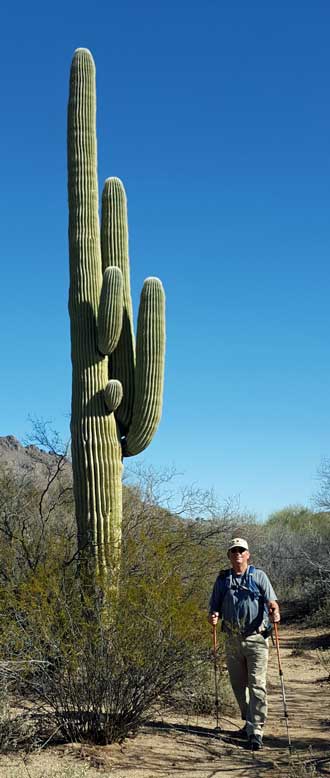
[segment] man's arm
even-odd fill
[[[276,593],[267,575],[261,570],[257,570],[256,572],[258,575],[257,584],[259,585],[264,597],[265,602],[268,608],[270,621],[275,623],[280,621],[280,611]]]
[[[215,582],[211,596],[209,604],[209,609],[208,622],[214,626],[216,625],[219,619],[221,608],[221,603],[223,592],[223,575],[220,573]]]
[[[276,623],[280,621],[280,611],[278,603],[276,600],[270,600],[266,603],[268,607],[270,620],[272,623]]]

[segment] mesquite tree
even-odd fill
[[[73,474],[79,549],[82,557],[92,562],[92,569],[104,579],[115,581],[119,567],[122,512],[122,457],[138,454],[150,443],[160,420],[162,405],[165,341],[165,299],[162,285],[158,278],[146,278],[141,294],[135,345],[130,287],[126,195],[119,178],[108,178],[105,183],[102,198],[101,231],[99,226],[98,203],[95,68],[90,51],[78,48],[74,55],[71,68],[68,113],[68,177],[70,277],[69,308],[71,328],[72,386],[72,404],[71,425]]]

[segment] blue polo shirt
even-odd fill
[[[249,565],[246,571],[241,575],[237,575],[233,569],[222,571],[216,579],[210,600],[209,612],[218,612],[222,620],[222,630],[227,633],[237,633],[246,636],[260,629],[268,628],[269,620],[267,602],[271,600],[277,600],[276,594],[266,574],[262,570]]]

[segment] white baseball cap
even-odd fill
[[[247,541],[245,539],[236,537],[231,540],[228,549],[228,553],[234,548],[239,547],[244,549],[245,550],[249,550]]]

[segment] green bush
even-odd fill
[[[103,744],[122,740],[137,729],[157,705],[169,705],[180,699],[184,708],[187,700],[187,688],[196,690],[190,699],[195,701],[195,709],[201,705],[196,702],[201,683],[201,665],[209,660],[210,629],[206,622],[205,610],[201,606],[199,590],[193,595],[168,552],[168,546],[162,537],[154,539],[144,538],[143,567],[140,560],[132,573],[133,561],[141,551],[140,538],[137,547],[132,540],[127,546],[120,590],[112,603],[80,586],[74,566],[58,567],[53,559],[40,566],[12,590],[9,586],[1,592],[0,638],[2,654],[7,663],[6,676],[12,685],[17,701],[30,700],[43,716],[44,726],[48,731],[51,725],[65,740],[90,741]],[[204,691],[204,709],[211,704],[206,699],[208,692]]]
[[[43,485],[41,495],[29,485],[12,480],[3,484],[3,526],[5,539],[0,557],[0,573],[4,585],[0,589],[0,647],[3,663],[0,669],[0,680],[9,684],[17,707],[27,704],[33,710],[38,709],[38,732],[43,730],[47,739],[52,730],[65,739],[103,743],[121,740],[136,729],[159,706],[171,706],[191,713],[214,712],[214,686],[211,629],[206,620],[208,598],[226,545],[224,538],[231,534],[230,517],[215,515],[208,520],[180,519],[153,502],[149,487],[146,494],[131,487],[125,490],[121,575],[119,594],[110,593],[107,598],[95,589],[95,582],[81,586],[75,550],[71,511],[65,516],[66,484],[58,489],[52,475],[50,484]],[[219,697],[222,706],[227,701],[228,689],[221,672],[219,679]],[[15,728],[9,716],[4,720],[3,745],[6,739],[7,723],[13,732]],[[22,729],[22,741],[25,723],[21,717],[16,726]],[[220,638],[219,668],[222,662],[222,642]],[[198,507],[202,497],[198,494]]]

